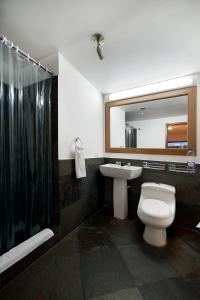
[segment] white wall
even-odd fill
[[[74,137],[79,136],[84,141],[85,147],[85,157],[96,157],[101,156],[117,158],[122,158],[171,161],[185,162],[187,158],[183,156],[165,155],[135,154],[111,153],[103,153],[104,149],[104,111],[102,97],[100,93],[61,55],[59,53],[59,72],[58,95],[58,114],[59,122],[58,120],[59,132],[59,159],[65,159],[74,158],[73,147],[73,143]],[[200,76],[198,76],[197,83],[197,156],[196,161],[200,164]]]
[[[125,112],[118,107],[112,107],[110,111],[110,128],[111,146],[114,147],[125,147]]]
[[[178,116],[165,118],[146,120],[136,121],[132,121],[126,122],[135,128],[138,129],[137,132],[137,148],[165,148],[166,138],[166,124],[183,122],[187,122],[187,117],[186,115],[184,116]]]
[[[74,158],[74,138],[78,136],[83,140],[85,147],[85,156],[86,158],[103,156],[103,130],[104,126],[103,117],[103,103],[102,96],[98,90],[90,84],[60,53],[59,55],[58,99],[58,137],[59,159],[67,159]]]
[[[41,64],[48,68],[50,70],[55,74],[53,75],[58,75],[59,69],[59,54],[56,52],[57,53],[53,53],[47,57],[43,58],[44,59],[40,59]]]
[[[184,156],[172,155],[162,155],[142,154],[132,154],[114,153],[104,153],[104,156],[107,157],[118,158],[137,159],[145,160],[166,161],[182,162],[186,162],[187,160],[188,159]],[[197,151],[196,162],[200,164],[200,75],[199,73],[197,80]]]

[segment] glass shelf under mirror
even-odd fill
[[[146,169],[162,170],[165,170],[165,163],[163,162],[153,162],[143,161],[143,168]]]
[[[169,163],[168,166],[168,171],[172,172],[176,172],[185,173],[194,174],[196,170],[195,171],[195,166],[190,166],[186,163]]]

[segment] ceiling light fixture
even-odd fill
[[[92,36],[91,41],[95,44],[97,53],[100,60],[104,60],[102,59],[104,58],[102,54],[101,48],[104,44],[104,36],[98,33],[96,33]]]

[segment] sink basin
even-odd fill
[[[124,166],[113,164],[106,164],[104,165],[100,165],[100,170],[102,174],[103,175],[109,177],[120,178],[128,180],[136,178],[140,176],[142,172],[142,167],[134,166]]]
[[[114,217],[122,220],[126,218],[128,214],[128,207],[127,186],[127,180],[130,180],[136,178],[140,176],[142,172],[143,167],[133,166],[123,166],[115,164],[106,164],[104,165],[100,165],[99,168],[102,175],[109,177],[113,177],[113,199],[114,213]]]

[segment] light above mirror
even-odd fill
[[[164,81],[143,86],[121,91],[110,93],[108,96],[109,101],[128,98],[132,97],[154,93],[161,91],[171,90],[194,85],[196,80],[196,75],[190,75],[182,77],[181,77]]]

